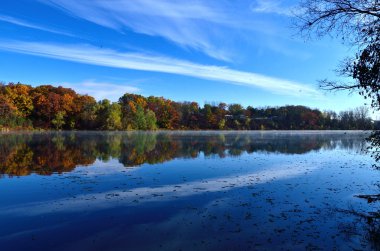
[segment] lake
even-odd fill
[[[7,250],[301,250],[310,249],[369,250],[379,248],[374,241],[373,226],[359,215],[379,210],[379,204],[370,203],[354,195],[379,193],[380,170],[373,168],[374,160],[363,151],[367,146],[365,139],[368,133],[362,132],[305,131],[301,132],[215,132],[211,131],[189,132],[76,132],[16,133],[0,134],[0,250]]]

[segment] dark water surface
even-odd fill
[[[321,249],[330,250],[375,249],[372,233],[367,223],[358,214],[379,210],[379,205],[355,197],[355,195],[379,193],[380,171],[372,168],[373,160],[361,151],[366,145],[364,139],[368,134],[361,132],[138,132],[129,133],[80,132],[76,133],[32,133],[0,134],[0,250],[292,250]]]

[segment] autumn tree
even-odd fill
[[[159,128],[168,129],[177,129],[179,128],[180,118],[179,110],[175,108],[177,108],[176,103],[170,100],[159,97],[157,97],[151,96],[147,98],[147,104],[148,108],[154,112],[157,120],[157,124]]]
[[[88,95],[78,95],[80,96],[76,97],[74,101],[75,105],[75,114],[76,128],[79,129],[96,129],[97,125],[97,112],[98,106],[96,100],[92,97]]]
[[[226,128],[226,119],[225,117],[227,113],[226,109],[227,105],[227,104],[222,102],[215,106],[215,107],[214,111],[218,125],[217,124],[217,129],[218,129],[222,130]]]
[[[12,103],[12,102],[2,95],[0,95],[0,128],[3,127],[13,127],[15,126],[13,122],[16,116],[17,109]]]
[[[17,109],[17,113],[19,116],[26,117],[30,115],[34,107],[33,108],[33,103],[30,94],[32,87],[28,85],[25,85],[20,83],[14,84],[15,83],[10,83],[4,87],[2,91],[3,95],[7,97]]]
[[[229,126],[234,129],[242,129],[242,125],[244,122],[245,118],[244,113],[244,109],[242,105],[238,104],[230,104],[228,107],[228,112],[232,117],[232,119],[230,121]]]
[[[52,126],[52,121],[56,116],[57,112],[62,112],[65,121],[75,121],[75,116],[77,112],[74,101],[77,96],[76,92],[71,89],[67,88],[60,87],[54,87],[50,85],[41,85],[31,90],[30,94],[32,98],[34,108],[32,114],[35,119],[35,125],[44,127],[48,128]],[[69,128],[72,129],[75,125],[68,123]]]
[[[159,110],[162,108],[154,107],[149,101],[149,97],[148,99],[140,95],[125,93],[119,100],[119,104],[121,105],[122,113],[122,120],[123,128],[129,130],[153,130],[157,128],[157,120],[155,112],[150,109],[156,109],[157,113],[163,111]]]
[[[31,87],[26,85],[9,83],[8,85],[0,84],[0,127],[13,128],[31,128],[31,121],[27,118],[33,108],[29,94]]]
[[[151,96],[147,98],[143,96],[134,94],[126,94],[121,97],[118,102],[112,102],[108,100],[102,100],[98,102],[91,96],[78,94],[71,89],[46,85],[32,87],[27,85],[11,83],[7,85],[0,84],[0,126],[8,128],[31,128],[33,123],[35,128],[56,129],[103,130],[154,130],[158,128],[165,129],[231,129],[246,130],[269,129],[372,129],[373,125],[369,117],[368,109],[362,107],[352,110],[341,112],[339,117],[335,112],[322,112],[302,106],[291,106],[254,108],[250,106],[246,108],[239,104],[206,103],[201,109],[197,102],[177,102],[159,97]]]
[[[181,114],[182,114],[180,123],[184,128],[193,129],[199,129],[200,111],[200,110],[199,106],[197,102],[182,102],[184,103],[180,103],[181,110]]]
[[[217,129],[217,122],[215,114],[213,112],[213,107],[209,104],[204,104],[203,108],[201,110],[202,118],[203,124],[202,122],[202,127],[205,129]]]

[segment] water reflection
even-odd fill
[[[243,132],[238,133],[230,132],[131,132],[127,133],[107,132],[66,132],[61,133],[41,133],[7,134],[0,135],[0,174],[12,176],[23,176],[35,173],[42,175],[48,175],[55,173],[70,172],[78,166],[85,166],[93,164],[97,160],[108,161],[115,158],[126,167],[132,167],[147,163],[152,164],[161,163],[178,158],[196,158],[202,155],[207,156],[216,156],[221,158],[229,156],[239,156],[245,153],[251,154],[256,152],[265,153],[288,154],[304,154],[312,151],[340,149],[358,151],[362,150],[365,146],[365,142],[357,139],[357,133],[318,133],[314,132],[294,133],[279,132],[275,133]]]
[[[372,163],[369,156],[357,153],[366,147],[365,138],[366,134],[354,132],[193,132],[153,132],[145,133],[64,132],[60,133],[39,133],[5,134],[0,136],[0,172],[4,175],[0,182],[0,250],[232,250],[342,250],[359,250],[372,249],[370,245],[377,233],[375,228],[367,229],[367,224],[351,212],[373,212],[378,204],[359,199],[355,195],[372,194],[379,189],[372,184],[379,180],[378,172],[370,167]],[[15,178],[9,176],[25,176]],[[34,173],[42,175],[28,175]]]
[[[1,214],[36,215],[42,215],[51,212],[54,207],[54,213],[63,212],[80,212],[87,209],[88,205],[88,201],[92,201],[91,206],[92,210],[100,208],[112,208],[119,204],[121,200],[131,204],[136,203],[140,205],[151,202],[165,202],[193,196],[198,196],[207,193],[228,192],[231,190],[248,187],[259,186],[257,185],[268,183],[274,180],[284,180],[296,177],[318,168],[317,166],[306,166],[282,165],[271,169],[235,176],[214,178],[206,180],[198,180],[189,182],[185,182],[173,184],[161,185],[157,187],[137,187],[122,191],[118,190],[113,190],[100,193],[88,193],[71,198],[67,198],[40,203],[27,204],[23,207],[11,208],[7,210],[2,210]]]
[[[379,166],[380,158],[380,131],[373,131],[366,140],[369,142],[368,151],[375,160],[378,163],[373,166],[376,167],[378,169],[380,169],[380,164]]]
[[[360,222],[364,222],[366,226],[366,238],[373,246],[375,250],[380,250],[380,211],[378,206],[376,211],[360,211],[351,209],[344,211],[348,214],[356,216],[356,220]],[[367,151],[376,162],[372,165],[378,170],[380,170],[380,131],[373,131],[366,139],[369,144]],[[368,204],[374,203],[378,205],[380,201],[380,193],[374,194],[361,194],[356,197],[366,200]],[[356,231],[355,224],[351,224],[348,228],[353,229],[352,233],[357,234]],[[380,184],[377,184],[378,188],[378,192],[380,189]]]

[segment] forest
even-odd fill
[[[365,107],[359,107],[338,113],[334,111],[322,111],[299,105],[289,105],[278,107],[244,107],[240,104],[212,103],[205,103],[202,108],[197,102],[177,102],[161,97],[150,96],[146,97],[141,95],[125,93],[117,102],[112,102],[106,99],[98,101],[88,95],[82,95],[69,88],[42,85],[34,87],[20,83],[0,84],[0,130],[30,130],[34,129],[75,130],[154,130],[158,129],[175,130],[372,130],[375,126],[369,115],[369,109]]]

